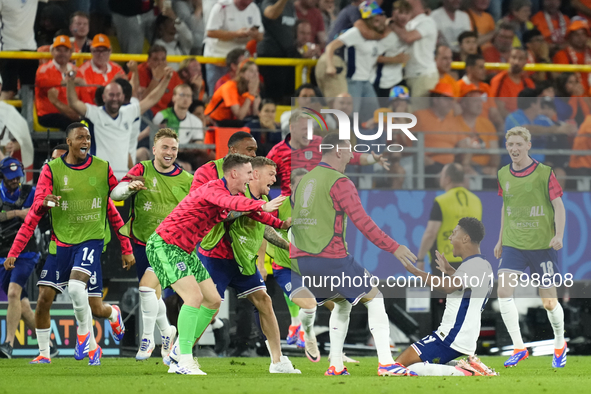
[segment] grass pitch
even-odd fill
[[[377,357],[360,358],[361,363],[347,365],[352,376],[338,377],[325,377],[323,373],[329,365],[325,357],[316,365],[301,357],[290,358],[295,366],[302,371],[302,375],[272,375],[268,373],[269,360],[265,358],[200,358],[199,363],[209,376],[185,376],[168,374],[166,366],[157,357],[141,363],[129,358],[104,358],[101,367],[89,367],[86,361],[76,361],[72,358],[55,358],[51,365],[28,365],[28,359],[0,360],[0,393],[44,393],[171,393],[175,394],[190,393],[268,393],[272,394],[301,393],[335,394],[352,393],[372,394],[377,393],[478,393],[510,394],[515,393],[546,393],[567,394],[591,392],[591,357],[569,356],[566,369],[551,369],[551,357],[532,357],[520,363],[518,367],[505,369],[502,365],[506,357],[482,357],[483,362],[502,373],[497,377],[377,377]]]

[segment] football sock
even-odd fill
[[[139,286],[140,299],[140,303],[143,325],[143,329],[142,338],[146,338],[153,341],[153,336],[154,328],[159,310],[158,298],[157,300],[155,289],[145,286]]]
[[[200,309],[189,306],[185,304],[180,309],[178,320],[178,339],[180,354],[182,355],[192,355],[192,349],[195,339],[196,327]]]
[[[217,318],[216,318],[212,321],[211,326],[212,324],[212,329],[216,330],[222,328],[224,325],[223,321],[221,319]]]
[[[93,321],[92,311],[90,306],[88,303],[88,314],[89,318],[88,323],[88,328],[90,333],[89,346],[89,351],[94,351],[97,347],[96,339],[94,334]]]
[[[166,305],[162,297],[156,302],[158,302],[158,306],[156,320],[156,324],[161,333],[164,335],[165,332],[169,332],[168,331],[170,327],[170,324],[167,318],[166,311]]]
[[[513,342],[514,350],[521,349],[525,349],[525,345],[522,338],[520,330],[519,321],[519,314],[515,302],[513,298],[499,298],[498,301],[502,319]]]
[[[436,364],[424,363],[416,363],[409,366],[408,367],[411,371],[415,372],[420,376],[467,376],[465,372],[460,370],[453,366]]]
[[[334,366],[337,371],[341,371],[344,367],[343,360],[343,348],[349,325],[350,313],[352,306],[348,301],[344,300],[338,302],[334,301],[334,308],[331,313],[329,321],[329,325],[330,329],[329,333],[330,343],[330,365]]]
[[[35,330],[38,343],[39,350],[42,357],[50,358],[50,337],[51,327],[46,329],[37,329]]]
[[[550,322],[552,326],[554,333],[554,349],[562,349],[565,343],[564,334],[564,312],[562,307],[560,303],[557,303],[556,307],[552,310],[547,310],[547,314]]]
[[[291,325],[296,326],[300,324],[301,323],[299,315],[300,311],[300,309],[298,305],[297,305],[292,301],[290,299],[285,293],[283,293],[291,318]]]
[[[369,328],[374,340],[380,364],[385,365],[393,364],[394,360],[391,353],[390,346],[390,333],[389,320],[385,310],[384,300],[379,292],[378,295],[369,301],[365,303],[368,313]]]
[[[117,322],[118,314],[115,308],[111,307],[111,313],[108,319],[109,321],[113,323]]]
[[[78,280],[70,279],[68,283],[69,293],[73,306],[75,317],[78,323],[77,334],[83,336],[88,334],[90,325],[87,321],[92,318],[89,312],[88,295],[86,291],[86,284]]]
[[[311,337],[315,337],[314,326],[315,319],[316,315],[316,306],[312,309],[308,309],[300,308],[299,314],[302,325],[304,331],[306,336]]]
[[[209,325],[213,317],[217,311],[217,309],[210,309],[202,305],[199,309],[199,313],[196,324],[195,331],[195,335],[194,340],[197,340],[203,333]]]

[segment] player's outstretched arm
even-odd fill
[[[374,151],[369,153],[363,153],[359,155],[359,164],[363,166],[370,165],[377,163],[381,166],[387,171],[390,169],[390,164],[387,159],[381,154],[377,155]],[[353,160],[350,164],[355,164]]]
[[[396,258],[401,261],[402,264],[406,267],[410,265],[412,265],[416,262],[417,258],[405,245],[399,245],[399,246],[394,253],[393,253]]]
[[[449,263],[442,253],[436,250],[436,252],[435,250],[436,256],[435,261],[438,269],[443,273],[449,276],[452,276],[456,271]]]
[[[504,204],[503,202],[501,213],[501,224],[499,238],[497,243],[494,249],[494,252],[495,258],[500,259],[502,254],[502,238],[504,222]]]
[[[264,237],[266,241],[275,246],[286,250],[289,250],[289,243],[278,234],[273,227],[269,226],[265,227]]]
[[[457,286],[458,282],[453,280],[453,275],[450,279],[442,280],[442,277],[436,275],[432,275],[421,270],[412,264],[410,264],[404,267],[413,275],[417,277],[421,278],[421,282],[424,286],[439,290],[446,293],[446,294],[450,294],[463,288],[462,285]]]
[[[554,213],[555,228],[556,232],[555,235],[550,242],[549,247],[559,251],[563,246],[563,240],[566,214],[564,205],[561,196],[552,200],[552,204],[554,209],[555,215]]]
[[[279,209],[283,202],[287,197],[287,196],[280,195],[274,199],[266,203],[262,206],[262,210],[265,212],[273,212]]]

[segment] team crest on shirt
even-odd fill
[[[89,183],[91,186],[95,186],[96,184],[96,177],[89,177],[88,179]]]
[[[126,129],[124,130],[129,130],[129,124],[128,122],[124,122],[123,125],[123,127]]]
[[[292,287],[292,285],[290,281],[289,283],[287,283],[285,287],[287,292],[291,291]]]
[[[253,24],[253,20],[252,16],[248,16],[247,19],[248,25],[252,25]]]
[[[525,185],[525,190],[529,192],[531,192],[533,188],[533,186],[531,182],[526,182]]]
[[[311,160],[313,156],[313,152],[311,151],[306,151],[304,154],[304,155],[307,160]]]
[[[45,278],[47,274],[47,270],[43,270],[41,273],[40,278],[41,279]]]
[[[184,262],[180,262],[176,264],[177,268],[181,271],[184,272],[187,268],[186,264]]]
[[[179,197],[181,191],[179,187],[177,186],[173,186],[171,190],[172,194],[176,197]]]

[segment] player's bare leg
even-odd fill
[[[505,367],[511,367],[516,366],[518,362],[528,358],[529,354],[524,344],[520,330],[519,321],[519,314],[513,296],[515,288],[509,284],[509,278],[516,273],[512,271],[500,270],[498,274],[499,276],[503,275],[504,280],[499,280],[498,297],[499,307],[503,321],[512,340],[514,350],[512,355],[504,364]]]
[[[553,287],[548,289],[540,289],[539,292],[541,298],[554,332],[554,353],[552,365],[555,368],[563,368],[566,364],[566,358],[567,348],[564,336],[564,312],[562,307],[558,301],[556,288]]]
[[[22,287],[18,284],[13,282],[9,284],[7,298],[8,296],[8,305],[6,318],[7,322],[7,327],[6,338],[5,342],[9,343],[12,348],[14,340],[16,330],[21,319],[22,307],[21,301]]]
[[[259,290],[248,295],[247,298],[255,307],[259,311],[262,333],[267,337],[269,348],[271,355],[271,364],[269,370],[272,373],[302,373],[298,370],[293,368],[291,361],[281,353],[280,338],[280,334],[276,317],[273,308],[271,299],[265,290]]]

